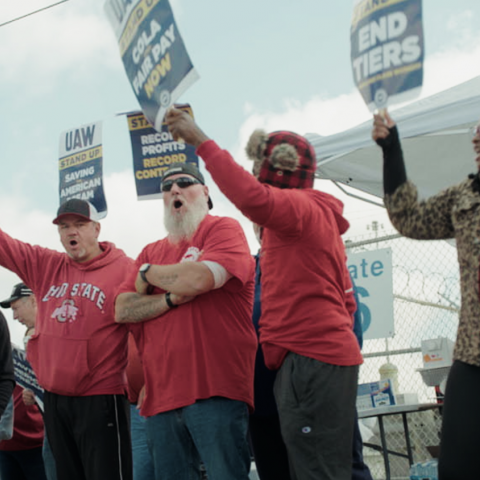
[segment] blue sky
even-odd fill
[[[60,249],[57,232],[51,221],[58,205],[58,154],[59,136],[62,131],[98,120],[104,121],[104,175],[109,214],[103,222],[101,238],[111,240],[134,258],[145,244],[164,235],[161,201],[137,201],[134,189],[131,153],[125,117],[116,114],[139,108],[123,69],[114,34],[104,13],[102,0],[71,0],[58,6],[0,28],[0,101],[1,109],[0,153],[3,182],[0,194],[2,217],[0,228],[21,240]],[[353,2],[349,0],[328,1],[314,0],[245,0],[239,3],[220,0],[171,0],[176,20],[200,79],[180,100],[191,103],[198,122],[205,132],[230,151],[240,163],[246,163],[243,148],[254,128],[295,130],[299,133],[313,132],[326,135],[345,130],[369,118],[370,114],[354,87],[350,63],[349,29]],[[476,0],[423,0],[426,56],[423,96],[437,92],[480,74],[480,2]],[[386,223],[382,209],[346,199],[346,215],[352,226],[350,235],[366,233],[366,225],[376,219]],[[0,23],[50,4],[57,0],[17,0],[0,3]],[[257,249],[249,223],[210,185],[215,207],[213,214],[233,216],[241,221],[252,245],[252,251]],[[7,297],[17,277],[0,269],[0,297]],[[320,181],[316,186],[345,199],[335,187]],[[13,337],[18,341],[24,329],[15,326]]]

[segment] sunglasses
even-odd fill
[[[473,127],[471,127],[469,131],[472,139],[477,136],[480,135],[480,124]]]
[[[162,192],[170,192],[174,184],[178,185],[179,188],[184,189],[196,184],[200,184],[201,182],[193,178],[187,177],[181,177],[174,179],[170,180],[166,180],[162,183],[161,188]]]

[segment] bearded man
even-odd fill
[[[247,439],[248,410],[253,408],[253,374],[257,340],[251,320],[254,285],[254,265],[244,233],[238,222],[230,218],[213,216],[208,213],[213,206],[202,174],[194,164],[178,164],[166,170],[161,185],[164,203],[164,223],[169,235],[165,238],[146,246],[139,256],[130,277],[121,287],[116,300],[116,321],[122,323],[139,323],[141,331],[138,344],[144,367],[146,393],[141,412],[147,419],[147,436],[152,449],[156,480],[181,480],[200,477],[200,465],[204,464],[209,480],[248,480],[250,457]]]

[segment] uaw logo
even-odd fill
[[[180,263],[186,261],[197,261],[201,255],[201,251],[196,247],[189,247],[183,256],[180,262]]]
[[[75,321],[77,315],[78,309],[75,305],[75,302],[71,299],[67,299],[63,301],[61,306],[55,309],[50,318],[55,318],[59,322],[64,323],[66,322],[71,323]]]

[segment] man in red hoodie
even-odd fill
[[[125,397],[125,369],[127,361],[127,328],[115,322],[113,306],[115,292],[134,262],[111,243],[98,241],[100,226],[96,209],[87,201],[72,199],[61,205],[53,222],[58,228],[60,239],[66,254],[26,243],[12,238],[0,230],[0,265],[16,273],[33,291],[37,300],[37,315],[36,332],[29,341],[28,358],[36,374],[39,383],[44,389],[45,425],[56,463],[58,480],[132,480],[132,466],[128,416],[129,405]]]
[[[282,131],[268,134],[262,131],[254,132],[247,146],[247,154],[254,161],[253,176],[240,167],[229,154],[204,134],[190,117],[173,107],[165,118],[173,135],[196,147],[212,177],[222,191],[262,232],[262,246],[260,260],[262,275],[262,315],[260,321],[260,339],[267,367],[279,370],[275,382],[275,397],[279,412],[282,433],[287,449],[292,477],[298,480],[321,478],[325,480],[351,480],[352,444],[358,371],[362,358],[358,344],[353,332],[351,284],[346,265],[346,255],[341,236],[350,226],[342,214],[343,204],[332,196],[313,189],[316,164],[314,149],[305,138],[291,132]]]

